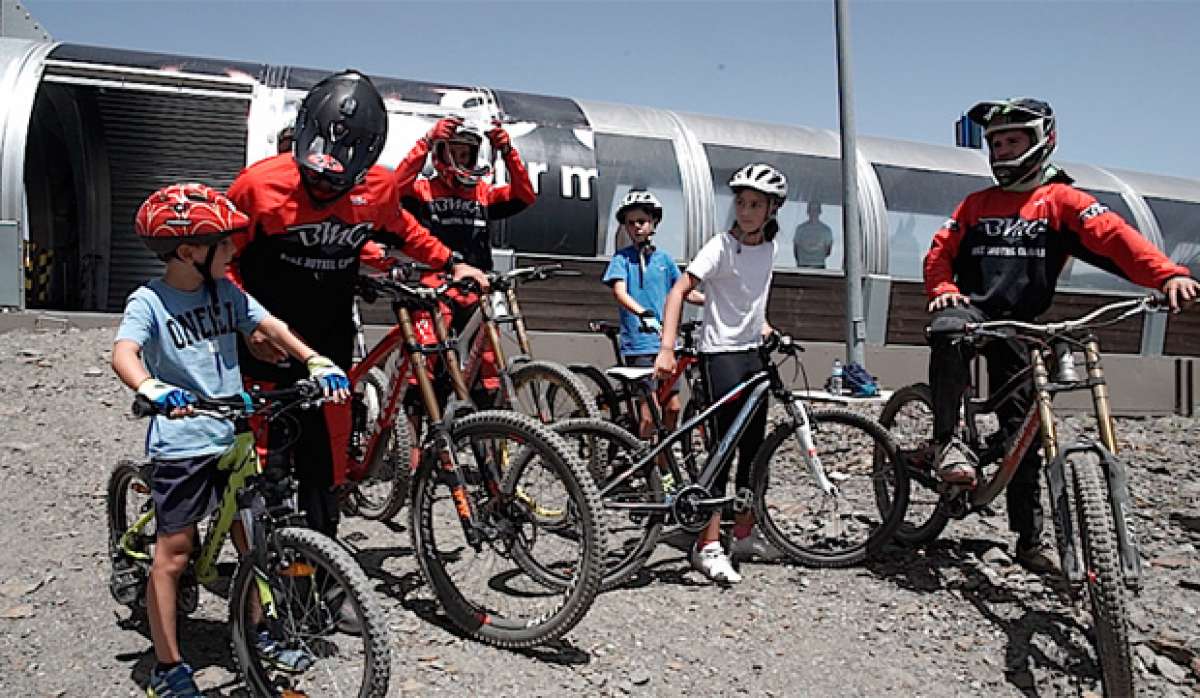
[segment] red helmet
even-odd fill
[[[210,245],[249,226],[249,218],[237,209],[229,199],[214,189],[199,183],[182,183],[167,186],[151,194],[140,207],[135,218],[135,232],[151,250],[160,255],[170,255],[181,244]]]

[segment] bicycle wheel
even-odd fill
[[[585,463],[598,463],[588,468],[593,472],[605,506],[606,542],[605,568],[601,590],[606,591],[621,585],[637,574],[655,548],[663,521],[663,516],[609,508],[610,503],[659,503],[663,498],[661,475],[653,464],[618,481],[617,477],[640,457],[646,446],[626,430],[604,421],[588,419],[573,419],[556,423],[552,427],[567,443],[575,457]],[[563,585],[571,580],[537,563],[535,555],[526,560],[549,584]],[[521,482],[523,474],[514,467],[506,471],[505,481]]]
[[[121,539],[141,516],[152,510],[149,485],[144,481],[138,465],[131,461],[121,461],[115,466],[108,479],[106,499],[109,551],[112,568],[110,578],[110,591],[117,602],[135,611],[145,611],[145,591],[149,566],[152,561],[156,530],[154,520],[149,521],[141,532],[131,538],[126,550],[120,546]]]
[[[354,484],[350,497],[351,506],[343,509],[349,514],[356,514],[370,520],[387,521],[395,517],[407,501],[411,468],[411,447],[413,440],[411,429],[402,413],[393,425],[383,432],[378,431],[378,418],[388,394],[389,383],[383,371],[377,367],[372,367],[354,388],[365,412],[365,432],[359,436],[364,444],[373,438],[379,439],[379,446],[363,480]]]
[[[515,411],[533,417],[545,425],[566,418],[600,418],[594,397],[578,377],[562,365],[547,361],[531,361],[520,364],[509,372],[514,387],[513,403],[510,407]]]
[[[229,606],[233,656],[253,696],[306,695],[338,695],[383,698],[387,693],[390,671],[389,641],[385,616],[362,569],[338,543],[315,531],[298,528],[278,528],[268,536],[265,569],[258,569],[252,552],[240,560],[230,588]],[[346,612],[346,603],[357,615],[362,630],[356,635],[338,631],[338,612]],[[260,584],[269,587],[278,623],[261,622]]]
[[[912,484],[903,520],[895,534],[897,540],[908,545],[921,545],[932,541],[940,535],[950,519],[940,505],[940,494],[921,483],[921,476],[931,477],[932,460],[934,456],[932,392],[928,384],[918,383],[897,390],[886,403],[879,417],[879,423],[889,432],[907,466]],[[877,496],[880,511],[887,514],[894,505],[892,490],[896,484],[880,481]]]
[[[1073,486],[1085,571],[1085,583],[1090,604],[1097,655],[1102,669],[1104,693],[1109,696],[1131,696],[1136,694],[1132,661],[1126,592],[1121,571],[1107,484],[1099,459],[1094,454],[1077,453],[1068,457],[1068,470]]]
[[[790,420],[776,426],[753,460],[752,483],[757,521],[767,538],[781,551],[796,562],[819,567],[842,567],[862,562],[889,540],[899,525],[908,493],[908,482],[888,433],[875,421],[843,408],[813,410],[809,414],[813,441],[828,479],[838,488],[835,496],[826,495],[813,479],[801,455],[795,423]],[[878,481],[889,478],[894,482],[893,499],[895,504],[885,517],[876,505],[875,491]],[[876,450],[889,455],[884,461],[875,459]]]
[[[526,416],[511,412],[483,411],[456,420],[451,427],[452,455],[467,483],[456,505],[450,473],[433,465],[439,458],[425,458],[414,479],[410,511],[412,544],[423,573],[452,623],[472,638],[507,649],[529,647],[561,637],[584,617],[599,590],[605,556],[602,517],[598,493],[583,464],[572,457],[563,439]],[[477,523],[466,536],[457,509],[469,500]],[[492,490],[483,476],[493,466],[501,472],[516,468],[519,476],[511,474]],[[549,583],[536,570],[554,569],[553,580],[568,579],[567,584]],[[529,562],[536,550],[536,566]]]
[[[620,425],[622,416],[622,405],[617,393],[608,377],[598,368],[590,365],[574,364],[568,368],[588,390],[592,396],[598,412],[599,418]]]

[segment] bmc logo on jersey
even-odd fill
[[[431,212],[436,215],[443,215],[455,214],[459,216],[469,216],[479,219],[483,218],[483,207],[481,201],[450,197],[431,199],[428,205]]]
[[[327,220],[315,223],[292,226],[287,229],[306,247],[347,247],[358,249],[366,240],[372,229],[373,224],[369,222],[363,222],[355,224],[347,224],[337,220]]]
[[[989,237],[997,237],[1007,239],[1035,239],[1044,234],[1049,228],[1048,219],[1044,218],[1028,220],[1016,216],[1003,218],[980,218],[975,227]]]

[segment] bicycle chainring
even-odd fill
[[[684,530],[690,533],[698,533],[709,522],[712,512],[703,508],[699,502],[710,497],[708,489],[696,484],[690,484],[678,491],[671,501],[671,514],[676,523]]]

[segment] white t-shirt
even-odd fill
[[[705,296],[703,334],[700,340],[700,351],[708,353],[732,352],[759,347],[772,275],[777,242],[773,241],[752,246],[741,245],[739,253],[737,239],[729,232],[723,232],[708,240],[686,269],[687,273],[702,281]]]

